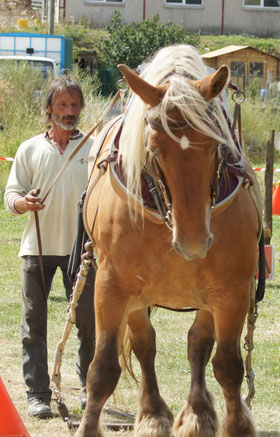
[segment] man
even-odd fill
[[[77,128],[81,111],[84,106],[84,97],[80,86],[71,76],[63,75],[53,81],[46,96],[44,108],[46,118],[50,126],[45,133],[36,136],[21,144],[17,152],[9,177],[5,193],[5,205],[8,212],[15,216],[30,211],[29,220],[23,234],[19,255],[23,261],[22,292],[22,317],[21,330],[23,353],[23,373],[25,382],[28,388],[27,397],[29,402],[28,415],[43,418],[53,417],[50,406],[51,397],[50,380],[48,372],[47,351],[47,301],[53,278],[58,267],[61,269],[67,298],[69,299],[72,292],[72,285],[67,274],[69,257],[76,233],[78,201],[87,184],[87,161],[93,138],[89,139],[65,169],[50,192],[44,205],[38,196],[45,194],[65,161],[84,136]],[[86,396],[86,374],[94,352],[94,314],[93,303],[94,275],[92,271],[78,304],[76,315],[76,324],[78,331],[79,349],[78,353],[77,370],[82,386],[81,395],[81,406],[85,408]],[[34,214],[38,211],[43,255],[44,282],[40,270],[39,253]]]

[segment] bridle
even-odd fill
[[[217,162],[217,167],[213,176],[210,181],[211,190],[210,195],[210,208],[212,212],[215,209],[217,201],[219,197],[220,189],[222,181],[223,176],[226,168],[226,150],[224,145],[220,144],[216,146],[216,151],[215,151]]]
[[[155,153],[149,150],[144,168],[144,176],[154,200],[156,206],[160,214],[163,221],[170,230],[173,230],[172,207],[172,198],[164,176]],[[215,154],[215,158],[217,162],[214,174],[210,181],[210,210],[213,211],[215,209],[220,190],[221,183],[226,166],[225,154],[226,150],[225,146],[219,144],[216,147]],[[151,120],[146,116],[146,121],[149,126],[156,130],[165,132],[164,128],[159,120]],[[169,127],[173,131],[183,131],[186,127],[186,123],[177,123]]]
[[[146,163],[144,167],[144,176],[146,180],[147,184],[152,195],[156,206],[159,212],[162,219],[170,230],[173,230],[172,209],[172,201],[170,193],[163,173],[158,163],[158,161],[154,153],[150,152],[149,151]]]
[[[172,198],[163,173],[161,169],[156,156],[153,152],[149,151],[144,168],[145,175],[144,175],[155,203],[163,221],[170,230],[173,230],[172,209]],[[217,162],[214,174],[210,181],[210,211],[213,212],[215,210],[224,173],[228,164],[226,158],[228,151],[226,146],[222,144],[217,144],[215,153]],[[232,98],[235,103],[234,112],[232,121],[231,122],[224,107],[223,110],[224,114],[230,126],[231,134],[237,145],[238,150],[241,154],[242,135],[241,118],[241,104],[245,98],[244,94],[235,84],[231,83],[227,86],[233,90]],[[146,125],[153,129],[167,134],[159,118],[150,117],[149,111],[147,111],[145,118]],[[173,121],[169,126],[171,132],[177,132],[185,130],[187,126],[187,122]],[[238,126],[239,138],[239,148],[238,145],[238,140],[234,139],[236,125]],[[211,114],[212,108],[211,102],[207,111]],[[230,166],[232,171],[232,166]]]

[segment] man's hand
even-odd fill
[[[25,197],[20,197],[16,199],[14,203],[14,207],[18,213],[22,214],[26,212],[27,211],[39,211],[43,209],[45,205],[41,204],[41,200],[38,196],[40,192],[40,188],[36,190],[32,190],[25,195]]]

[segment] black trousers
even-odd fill
[[[48,369],[47,336],[47,299],[50,292],[53,278],[58,267],[61,269],[67,299],[69,300],[72,290],[72,284],[67,274],[67,269],[69,260],[69,256],[43,256],[43,261],[46,291],[47,295],[45,299],[38,256],[23,256],[23,263],[22,294],[22,320],[21,325],[23,368],[23,374],[25,382],[28,388],[27,393],[28,399],[39,398],[49,401],[51,397],[51,390],[49,386],[50,380]],[[86,376],[89,365],[93,358],[95,343],[94,305],[93,303],[95,272],[92,266],[87,276],[87,281],[82,294],[79,300],[76,310],[76,323],[79,346],[77,363],[76,368],[83,388],[86,384]]]

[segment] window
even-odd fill
[[[232,61],[230,65],[231,71],[231,78],[233,83],[238,86],[241,90],[243,89],[244,91],[246,82],[245,79],[245,63],[241,61]]]
[[[165,0],[165,4],[168,5],[174,4],[175,5],[186,5],[193,6],[193,5],[197,6],[202,6],[203,4],[203,0]]]
[[[280,8],[280,0],[243,0],[243,3],[244,7],[251,7],[270,8]]]
[[[86,3],[124,3],[124,0],[86,0]]]
[[[245,75],[245,63],[243,62],[231,62],[231,76],[238,77],[244,77]]]
[[[261,62],[251,62],[249,66],[249,72],[250,76],[257,77],[263,77],[264,75],[264,64]]]

